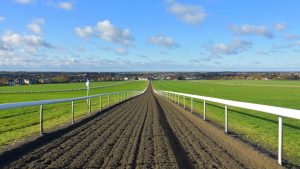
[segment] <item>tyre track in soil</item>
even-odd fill
[[[206,133],[192,120],[186,116],[184,111],[162,97],[155,95],[150,84],[146,92],[142,95],[129,100],[96,117],[92,120],[64,134],[58,138],[53,138],[53,141],[40,146],[37,141],[37,148],[30,152],[26,152],[16,160],[12,162],[0,164],[0,168],[124,168],[128,169],[135,168],[231,168],[254,168],[251,161],[246,161],[234,152],[230,151],[210,137],[212,133]]]

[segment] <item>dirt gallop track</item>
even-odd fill
[[[26,152],[22,152],[21,155],[16,154],[15,159],[11,161],[7,159],[0,164],[0,168],[173,168],[242,168],[274,168],[278,167],[274,161],[255,151],[242,143],[238,142],[227,136],[223,132],[200,120],[190,113],[163,98],[154,94],[150,85],[145,94],[132,99],[100,115],[96,116],[87,122],[57,137],[46,143],[37,142],[35,146],[32,150]]]

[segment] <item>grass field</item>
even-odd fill
[[[37,106],[25,108],[13,109],[0,111],[0,150],[9,145],[22,141],[32,135],[39,133],[39,107]],[[36,93],[30,93],[26,94],[22,93],[16,94],[0,94],[0,103],[6,103],[30,101],[44,100],[64,98],[69,98],[86,96],[86,90],[80,90],[78,91],[58,92]],[[55,127],[71,123],[71,103],[60,103],[62,104],[46,105],[44,107],[44,128],[46,132]],[[131,90],[144,90],[147,85],[147,81],[132,81],[134,82],[124,83],[116,86],[104,87],[106,88],[91,89],[90,95],[113,92]],[[84,100],[75,102],[75,120],[83,116],[88,114],[88,106],[86,100]],[[80,83],[76,84],[36,85],[39,89],[48,90],[57,89],[59,85],[61,89],[68,89],[68,85],[72,88],[75,87],[84,87],[85,83]],[[92,107],[92,111],[95,111],[99,110],[99,98],[91,99]],[[93,86],[97,85],[102,86],[115,83],[121,83],[119,82],[97,82],[96,84],[92,83]],[[104,108],[107,107],[108,99],[107,97],[102,97],[102,103]],[[110,97],[110,101],[111,105],[117,102],[118,98],[117,96],[115,97]],[[25,88],[28,86],[19,86],[17,87],[4,87],[10,90],[19,90],[18,87]],[[34,88],[35,84],[27,87]]]
[[[173,91],[200,95],[233,100],[283,107],[296,109],[300,109],[300,81],[264,81],[230,80],[205,80],[201,81],[153,81],[154,89]],[[251,142],[259,145],[271,152],[277,155],[278,117],[273,115],[233,107],[229,107],[228,122],[229,130],[234,132]],[[292,119],[284,118],[283,120],[284,140],[283,149],[284,157],[293,163],[300,165],[300,121]],[[207,113],[206,118],[222,127],[224,127],[224,105],[217,104],[208,102],[206,108]],[[194,108],[196,112],[202,114],[203,110],[203,102],[198,100],[194,102]],[[190,100],[187,100],[188,107],[190,104]],[[183,103],[182,97],[180,102]]]
[[[70,83],[52,84],[40,84],[30,85],[12,86],[1,86],[0,88],[0,92],[3,91],[21,92],[22,91],[44,91],[61,90],[76,89],[81,88],[85,88],[85,82],[81,83]],[[92,82],[91,88],[97,87],[110,85],[115,84],[120,84],[125,82],[123,81],[106,81],[104,82]]]

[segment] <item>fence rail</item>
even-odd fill
[[[3,110],[21,108],[35,106],[39,106],[40,108],[40,135],[44,135],[43,128],[43,113],[44,107],[45,105],[61,103],[70,102],[71,106],[72,106],[71,110],[72,116],[72,124],[74,124],[74,112],[75,114],[74,107],[74,101],[84,100],[88,100],[87,101],[89,108],[89,113],[91,113],[91,99],[94,98],[99,98],[99,111],[101,111],[103,107],[102,108],[102,103],[103,97],[107,97],[108,99],[108,107],[110,107],[110,98],[115,97],[115,100],[117,96],[117,103],[124,101],[136,96],[143,94],[146,91],[137,91],[134,90],[130,91],[123,91],[119,92],[105,93],[89,96],[84,97],[68,98],[62,99],[46,100],[27,102],[22,102],[12,103],[0,104],[0,110]]]
[[[249,103],[229,100],[209,97],[190,94],[168,91],[155,90],[155,93],[165,97],[169,99],[170,101],[172,97],[176,104],[176,99],[179,106],[180,102],[180,96],[184,97],[183,98],[183,106],[185,109],[186,105],[186,97],[191,98],[191,112],[193,112],[193,99],[203,100],[204,107],[203,110],[203,120],[205,120],[206,116],[206,101],[222,104],[224,105],[225,126],[224,129],[226,134],[228,130],[228,106],[236,107],[241,108],[262,112],[278,116],[278,164],[282,165],[282,160],[283,128],[282,129],[283,121],[283,117],[291,118],[295,119],[300,120],[300,110],[271,106],[259,104]]]

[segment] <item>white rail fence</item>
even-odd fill
[[[283,135],[283,131],[282,127],[283,123],[283,117],[291,118],[295,119],[300,120],[300,110],[272,106],[257,104],[250,103],[235,101],[222,99],[209,97],[183,93],[168,91],[156,91],[155,89],[155,93],[165,97],[169,99],[169,100],[173,99],[176,102],[177,99],[177,104],[180,105],[180,96],[184,97],[183,98],[183,107],[186,108],[186,97],[191,99],[191,112],[193,112],[193,99],[203,100],[203,120],[205,120],[206,116],[206,101],[222,104],[224,105],[225,125],[224,129],[227,134],[228,130],[228,106],[236,107],[241,108],[262,112],[278,116],[278,162],[281,166],[282,164],[282,157]]]
[[[27,102],[20,102],[14,103],[0,104],[0,110],[3,110],[21,108],[35,106],[40,106],[40,135],[44,135],[43,128],[43,109],[44,105],[56,104],[61,103],[70,102],[71,106],[72,120],[72,124],[74,124],[74,112],[75,114],[74,105],[74,101],[84,100],[88,100],[89,112],[90,114],[92,111],[91,107],[92,107],[91,103],[91,99],[94,98],[99,98],[99,110],[100,112],[103,108],[102,103],[103,97],[107,97],[108,103],[108,109],[111,105],[110,100],[112,99],[116,99],[117,101],[116,105],[117,104],[121,102],[142,94],[146,91],[145,90],[143,91],[126,91],[107,93],[99,94],[91,96],[84,97],[70,98],[62,99],[46,100]]]
[[[19,94],[30,93],[40,93],[57,92],[63,92],[74,91],[87,90],[85,86],[84,88],[77,88],[69,89],[53,90],[34,90],[18,91],[1,90],[0,89],[0,94],[17,94],[21,93]],[[108,85],[100,86],[90,87],[90,89],[94,89],[110,87],[124,84],[129,82],[133,82],[131,81],[125,81],[127,82],[116,83]]]

